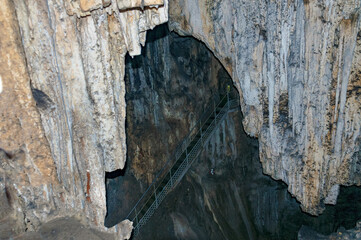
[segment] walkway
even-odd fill
[[[201,152],[211,135],[219,125],[219,124],[230,111],[239,107],[239,102],[235,94],[229,91],[228,89],[226,94],[221,96],[217,95],[213,97],[211,102],[206,109],[202,116],[183,141],[177,148],[175,152],[167,162],[143,195],[142,196],[128,215],[127,218],[133,221],[134,235],[138,235],[141,227],[145,225],[170,191],[176,187]]]

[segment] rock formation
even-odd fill
[[[287,191],[287,185],[279,181],[275,181],[262,173],[262,168],[259,158],[258,139],[247,137],[243,130],[241,112],[237,111],[229,114],[212,136],[202,152],[175,190],[167,196],[155,214],[141,230],[140,238],[159,239],[254,239],[265,240],[274,239],[283,240],[296,239],[298,232],[302,225],[311,227],[319,233],[326,235],[336,231],[341,226],[347,229],[353,228],[357,220],[361,218],[361,207],[356,199],[361,199],[361,187],[340,187],[340,193],[335,206],[327,206],[321,216],[314,217],[301,211],[300,205]],[[106,226],[112,226],[126,217],[162,167],[165,161],[169,159],[174,150],[199,117],[212,94],[223,91],[231,81],[230,77],[206,47],[193,37],[181,37],[174,33],[169,33],[164,24],[147,33],[147,43],[143,49],[141,56],[127,57],[125,72],[127,112],[127,168],[116,174],[107,174],[107,211]],[[213,167],[214,174],[209,173]]]
[[[107,201],[108,213],[106,223],[111,226],[127,216],[130,211],[176,149],[199,119],[215,94],[225,93],[227,84],[231,84],[231,79],[218,61],[203,44],[191,37],[185,38],[181,37],[176,34],[170,34],[165,24],[148,33],[149,40],[141,55],[133,59],[127,58],[125,79],[127,91],[127,144],[128,152],[127,167],[121,177],[107,179]],[[161,238],[172,239],[176,236],[164,236],[161,230],[158,236],[147,233],[150,239],[156,239]],[[176,192],[183,196],[184,192],[177,188]],[[238,117],[238,122],[241,126],[241,121]],[[241,137],[234,134],[234,138]],[[221,155],[216,158],[222,159]]]
[[[102,225],[105,215],[105,173],[123,168],[126,160],[124,58],[127,52],[133,56],[139,54],[146,38],[146,31],[168,20],[168,0],[4,0],[0,5],[0,27],[3,34],[0,38],[0,133],[0,185],[6,214],[14,221],[12,234],[38,228],[40,224],[57,217],[74,216],[87,220],[89,225],[102,231],[118,232],[118,237],[126,238],[132,223],[124,223],[109,230]],[[360,105],[361,63],[360,0],[354,0],[295,0],[291,1],[171,0],[169,4],[171,16],[169,26],[180,34],[193,36],[204,42],[224,65],[239,90],[245,131],[259,139],[260,157],[264,172],[287,183],[289,192],[299,200],[304,211],[316,215],[322,212],[324,203],[335,203],[340,185],[361,185],[361,156],[360,147],[361,109]]]
[[[159,24],[166,22],[168,17],[167,1],[159,0],[132,1],[98,0],[44,0],[40,1],[6,0],[0,6],[1,45],[0,68],[0,108],[1,188],[5,192],[4,199],[8,201],[11,214],[18,221],[12,233],[37,229],[39,225],[56,217],[69,216],[76,216],[87,221],[90,226],[100,230],[113,232],[117,230],[120,235],[125,234],[120,225],[108,231],[103,224],[106,212],[105,199],[105,173],[124,167],[126,154],[125,117],[124,57],[127,52],[131,55],[139,54],[141,47],[145,43],[146,31]],[[131,225],[125,224],[128,232]]]
[[[358,221],[355,228],[348,230],[347,230],[343,228],[339,229],[336,233],[331,234],[328,236],[322,235],[307,227],[302,227],[299,232],[298,237],[299,240],[337,240],[335,239],[350,240],[361,239],[361,221]]]
[[[260,159],[265,173],[287,184],[289,192],[301,202],[302,209],[311,214],[318,215],[323,211],[324,203],[335,204],[340,185],[361,185],[360,132],[361,125],[360,82],[361,33],[360,28],[360,10],[361,2],[357,0],[340,1],[311,1],[307,0],[283,1],[243,1],[171,0],[169,4],[170,28],[183,35],[192,35],[205,43],[221,61],[231,76],[240,93],[244,128],[249,135],[259,138]]]

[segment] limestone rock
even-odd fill
[[[0,5],[0,21],[1,31],[8,33],[1,36],[0,93],[0,133],[1,174],[0,186],[8,191],[12,198],[11,210],[19,221],[17,232],[37,229],[39,225],[56,217],[69,216],[77,216],[85,220],[90,227],[103,231],[114,232],[116,228],[106,229],[103,223],[106,211],[105,200],[105,172],[123,168],[125,163],[126,150],[125,129],[125,114],[124,58],[127,51],[131,55],[140,54],[141,45],[145,43],[146,30],[167,21],[167,1],[157,4],[158,8],[119,10],[116,1],[100,0],[85,1],[55,0],[38,1],[6,0]],[[129,234],[119,226],[117,234]],[[149,7],[156,3],[147,1]]]
[[[118,238],[116,239],[130,239],[133,228],[133,223],[130,221],[126,219],[117,225],[116,227],[122,229],[122,231],[118,231]]]
[[[334,240],[338,239],[347,240],[356,240],[361,239],[361,221],[358,221],[355,228],[347,230],[341,227],[337,232],[333,233],[328,236],[325,236],[320,234],[308,227],[304,226],[303,225],[298,234],[298,239],[301,240]]]
[[[360,83],[361,57],[360,1],[356,0],[340,1],[305,1],[301,0],[289,1],[243,1],[173,0],[169,2],[170,28],[184,35],[192,35],[205,43],[220,60],[231,75],[240,93],[241,105],[244,116],[244,128],[248,134],[259,138],[260,156],[264,172],[276,179],[280,179],[287,183],[289,192],[299,200],[304,211],[316,215],[322,212],[325,198],[330,203],[335,203],[338,185],[360,185],[360,139],[361,124]]]
[[[138,7],[142,8],[152,6],[157,7],[164,4],[164,1],[162,0],[117,0],[117,5],[119,9],[123,9],[136,8]]]

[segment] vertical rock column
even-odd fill
[[[6,170],[8,166],[4,167],[6,174],[21,175],[23,171],[28,184],[24,185],[22,180],[15,178],[9,179],[8,183],[18,190],[19,198],[23,204],[21,208],[29,225],[33,225],[34,229],[41,223],[56,217],[76,215],[86,220],[90,226],[109,231],[103,225],[106,209],[104,180],[106,172],[124,168],[126,152],[125,117],[124,56],[128,52],[132,55],[140,54],[141,46],[145,44],[146,30],[167,21],[167,1],[116,1],[87,1],[51,0],[31,1],[15,0],[13,5],[7,1],[2,7],[0,20],[2,27],[9,35],[1,38],[2,43],[1,74],[2,78],[1,109],[4,115],[1,119],[1,148],[8,152],[3,156],[10,156],[14,152],[30,163],[19,162],[17,167],[13,167],[12,163],[7,163],[13,170]],[[12,107],[10,101],[14,102]]]
[[[359,85],[360,70],[359,61],[360,56],[358,35],[360,35],[360,1],[354,0],[340,1],[305,1],[301,0],[289,1],[236,1],[230,0],[220,1],[196,0],[192,1],[172,0],[170,4],[170,27],[181,34],[194,36],[205,43],[214,53],[227,69],[240,92],[244,129],[248,134],[259,138],[260,158],[265,173],[288,184],[288,191],[299,200],[304,211],[316,215],[323,211],[325,203],[335,203],[340,185],[360,184],[360,161],[357,153],[360,149],[361,128],[359,123],[361,119]]]
[[[55,208],[55,203],[52,199],[52,189],[59,189],[59,182],[56,176],[56,169],[49,144],[45,136],[39,113],[32,95],[30,84],[29,72],[26,65],[26,60],[22,45],[22,41],[13,2],[5,0],[0,5],[0,27],[2,34],[0,41],[1,50],[0,55],[0,135],[0,157],[1,161],[0,176],[0,187],[2,192],[6,192],[6,199],[1,202],[7,201],[11,210],[9,214],[14,217],[16,223],[12,227],[15,232],[34,229],[34,225],[38,224],[45,219],[45,215],[49,214],[51,210]],[[9,209],[0,209],[3,211],[9,211]]]

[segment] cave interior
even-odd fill
[[[326,206],[326,210],[318,217],[312,216],[301,211],[300,204],[287,192],[287,185],[263,174],[259,156],[257,139],[249,137],[243,130],[241,108],[236,111],[229,112],[212,134],[197,159],[178,185],[167,196],[146,225],[142,227],[140,234],[131,239],[293,239],[297,239],[297,234],[303,225],[321,234],[327,235],[334,232],[354,228],[357,220],[361,219],[361,187],[341,187],[336,206]],[[203,43],[192,37],[182,37],[168,30],[168,26],[163,24],[148,32],[146,44],[140,56],[132,57],[127,55],[125,72],[127,112],[126,126],[127,136],[127,163],[125,169],[106,173],[107,215],[105,221],[105,227],[111,227],[125,219],[129,212],[151,183],[182,140],[201,116],[212,96],[223,93],[228,85],[234,86],[231,77],[219,61]]]

